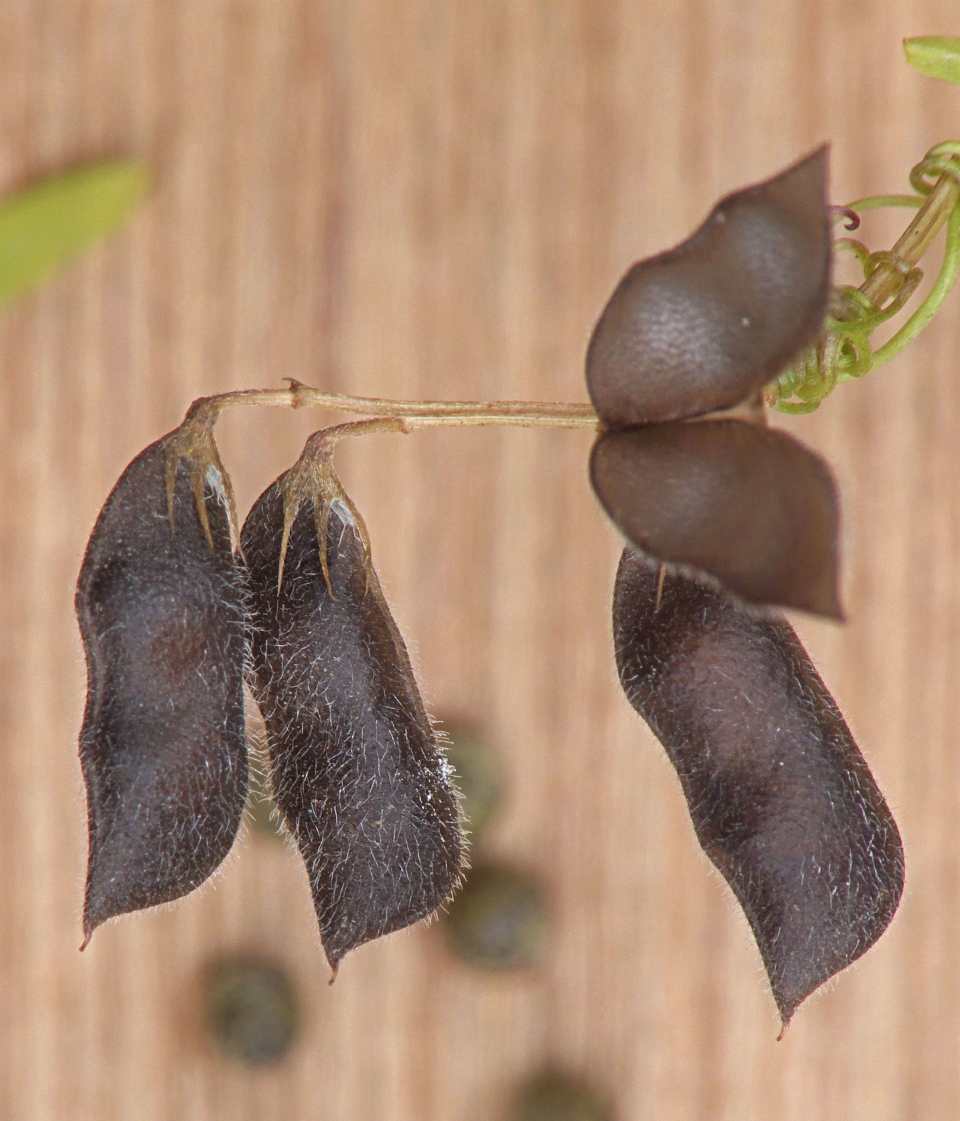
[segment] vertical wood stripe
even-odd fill
[[[843,499],[845,627],[797,620],[897,814],[908,857],[908,892],[892,928],[863,960],[806,1005],[780,1044],[774,1010],[744,918],[696,845],[676,781],[660,749],[619,695],[611,655],[609,596],[619,546],[586,486],[586,433],[442,431],[372,438],[342,451],[342,477],[370,526],[376,562],[435,713],[479,726],[505,763],[510,795],[485,848],[539,875],[549,895],[554,934],[548,959],[532,973],[484,975],[453,960],[436,924],[357,951],[329,988],[302,868],[287,850],[246,835],[213,883],[180,904],[110,924],[78,955],[86,821],[76,748],[85,680],[71,594],[94,515],[126,462],[179,420],[193,396],[296,377],[322,387],[372,395],[583,399],[582,355],[606,295],[631,261],[682,240],[722,193],[771,174],[829,137],[834,200],[905,188],[907,171],[933,143],[956,135],[960,92],[909,71],[899,52],[903,35],[960,32],[949,0],[512,0],[353,0],[19,0],[0,6],[0,190],[103,154],[142,154],[156,168],[157,190],[130,228],[0,316],[0,1121],[486,1121],[503,1116],[517,1082],[551,1064],[587,1076],[615,1103],[617,1119],[921,1121],[960,1116],[960,586],[960,382],[960,295],[912,351],[809,418],[784,423],[834,464]],[[296,981],[306,1012],[301,1045],[278,1067],[254,1071],[222,1060],[206,1040],[198,1000],[204,968],[222,955],[256,953],[282,965]],[[294,457],[319,416],[248,411],[223,419],[220,444],[244,508]],[[876,245],[896,233],[877,219]]]

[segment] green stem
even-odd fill
[[[922,206],[925,200],[922,196],[914,195],[884,195],[870,196],[845,205],[845,209],[851,210],[857,213],[869,210],[887,208],[904,207],[918,209]]]
[[[950,291],[960,272],[960,207],[953,207],[946,224],[946,242],[943,259],[937,280],[924,300],[903,326],[881,347],[874,353],[872,367],[876,368],[885,364],[897,355],[920,333],[933,317]]]

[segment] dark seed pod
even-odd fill
[[[904,858],[897,826],[841,715],[789,624],[755,616],[722,592],[672,573],[662,579],[657,566],[629,549],[624,552],[617,577],[613,609],[616,656],[624,692],[664,746],[677,771],[700,844],[732,888],[752,926],[785,1028],[802,999],[861,955],[880,937],[896,911],[903,888]]]
[[[838,512],[834,483],[827,465],[785,433],[734,420],[654,425],[605,433],[595,443],[591,457],[591,481],[605,510],[629,541],[651,557],[705,572],[744,599],[755,603],[788,605],[839,619],[837,540]]]
[[[325,462],[310,462],[309,447],[300,463],[262,494],[246,520],[240,539],[251,577],[253,690],[267,727],[274,797],[306,863],[325,951],[334,971],[348,950],[431,915],[449,898],[459,878],[463,854],[459,811],[448,765],[439,749],[415,682],[407,652],[368,560],[362,523]],[[284,556],[285,515],[289,533]]]
[[[228,485],[210,439],[185,427],[146,448],[125,470],[103,508],[91,536],[78,581],[76,608],[87,662],[88,694],[79,747],[88,800],[89,858],[84,915],[85,936],[110,917],[177,899],[204,882],[229,852],[239,825],[248,786],[243,693],[245,650],[241,570],[235,565],[231,543]]]
[[[626,427],[699,415],[739,404],[765,385],[820,333],[827,307],[830,276],[830,218],[825,198],[827,149],[823,147],[776,177],[728,196],[717,205],[701,228],[677,248],[635,264],[618,285],[594,330],[587,356],[587,383],[591,398],[602,421],[609,427]]]

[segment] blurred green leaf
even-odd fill
[[[904,40],[903,44],[907,62],[926,75],[939,78],[960,85],[960,38],[936,37],[918,37]]]
[[[115,160],[78,168],[40,181],[0,202],[0,305],[41,284],[56,269],[88,246],[112,232],[128,218],[149,189],[151,177],[148,165],[140,160]]]

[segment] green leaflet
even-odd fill
[[[151,177],[148,165],[140,160],[114,160],[80,167],[59,175],[48,177],[0,202],[0,305],[41,284],[57,268],[89,245],[109,234],[126,220],[150,187]]]
[[[903,46],[908,63],[926,75],[942,79],[960,85],[960,38],[936,37],[918,37],[904,40]]]

